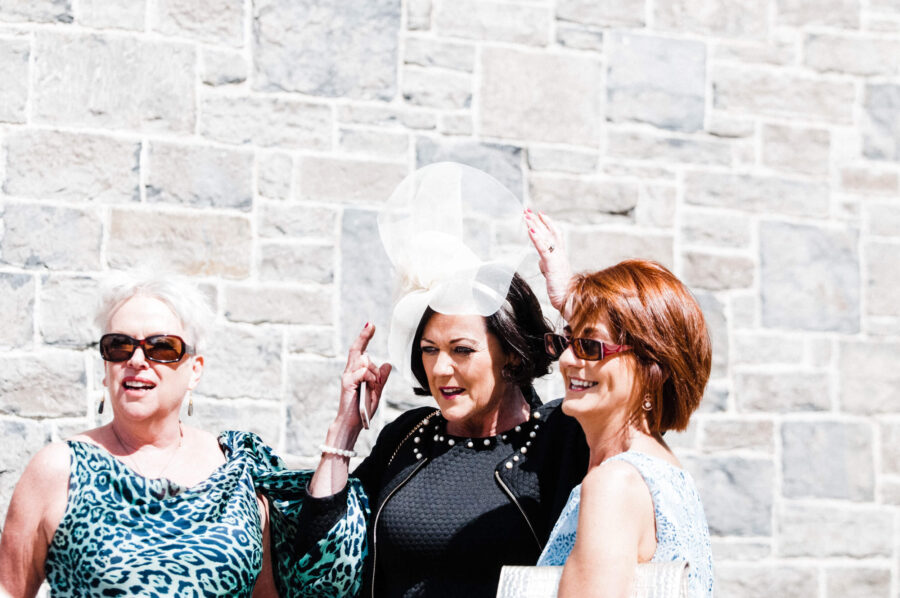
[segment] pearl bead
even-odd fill
[[[527,452],[527,448],[523,446],[523,447],[520,448],[520,452],[523,454],[526,454]]]
[[[433,438],[434,441],[438,441],[439,437],[439,435],[435,434]]]
[[[422,458],[422,454],[420,453],[416,453],[416,459],[419,460]]]
[[[530,447],[532,443],[530,442],[532,441],[527,441],[525,444],[526,447]]]
[[[531,431],[529,435],[530,438],[534,438],[536,437],[536,433],[535,431]]]
[[[451,438],[451,439],[448,440],[448,445],[450,446],[454,446],[455,444],[455,440]]]
[[[541,416],[539,412],[535,411],[533,415],[534,419],[540,419]]]
[[[512,469],[513,465],[513,463],[509,461],[507,461],[505,465],[506,468],[508,469]]]
[[[516,433],[521,432],[521,427],[520,425],[516,425],[514,429]]]
[[[446,439],[445,438],[444,436],[440,436],[439,440],[442,442]]]
[[[473,448],[474,446],[474,445],[473,441],[469,440],[466,445],[469,448]]]
[[[507,440],[507,435],[505,434],[504,433],[501,437],[502,440],[505,441]]]
[[[518,462],[520,458],[519,457],[518,455],[514,455],[512,460]]]
[[[490,446],[491,442],[490,439],[485,438],[483,442],[484,446]]]
[[[414,437],[413,440],[413,442],[417,444],[420,443],[421,439],[420,437]]]

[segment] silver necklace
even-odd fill
[[[117,441],[124,452],[131,454],[121,456],[124,458],[127,456],[131,465],[137,473],[143,477],[147,478],[134,456],[138,450],[126,444],[119,435],[112,424],[109,425]],[[175,458],[182,446],[183,442],[183,427],[179,420],[179,441],[177,446],[163,468],[159,471],[158,475],[150,479],[157,479],[162,477],[165,472],[173,462]]]

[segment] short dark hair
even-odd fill
[[[505,355],[513,357],[511,364],[504,366],[503,373],[505,379],[518,385],[526,395],[535,378],[548,374],[552,361],[544,349],[544,334],[551,331],[551,326],[544,316],[539,302],[528,283],[516,273],[512,280],[505,302],[497,312],[485,318],[487,330],[497,338]],[[428,307],[420,320],[412,343],[411,368],[419,386],[413,389],[416,395],[431,395],[422,359],[420,343],[425,327],[435,311]]]

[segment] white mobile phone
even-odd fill
[[[364,378],[359,385],[359,411],[362,424],[364,429],[370,429],[370,415],[367,408],[367,385]],[[364,365],[367,367],[369,362],[367,354],[363,354]]]

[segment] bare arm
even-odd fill
[[[55,443],[45,447],[32,458],[15,488],[9,507],[0,543],[0,588],[14,598],[31,598],[35,596],[45,576],[45,563],[50,542],[64,514],[67,500],[69,471],[69,449],[64,443]]]
[[[535,213],[526,209],[525,218],[529,231],[529,237],[535,247],[539,257],[539,267],[545,278],[548,295],[552,306],[562,313],[572,275],[572,271],[564,245],[563,235],[549,217],[541,212]]]
[[[338,411],[334,421],[329,427],[325,439],[325,445],[342,450],[352,450],[362,428],[362,422],[359,411],[359,401],[365,399],[369,414],[374,414],[380,401],[382,391],[391,371],[391,365],[386,363],[379,368],[364,356],[365,350],[375,331],[374,325],[368,324],[362,331],[349,350],[347,364],[341,379],[341,390]],[[325,497],[334,495],[346,486],[349,473],[349,458],[328,453],[323,453],[318,466],[309,484],[309,494],[314,497]],[[367,396],[362,398],[357,395],[361,381],[366,380]]]
[[[564,567],[559,590],[559,598],[627,598],[630,594],[636,564],[651,559],[656,547],[654,510],[649,490],[638,472],[626,463],[612,462],[593,469],[586,477],[583,483],[575,545]]]

